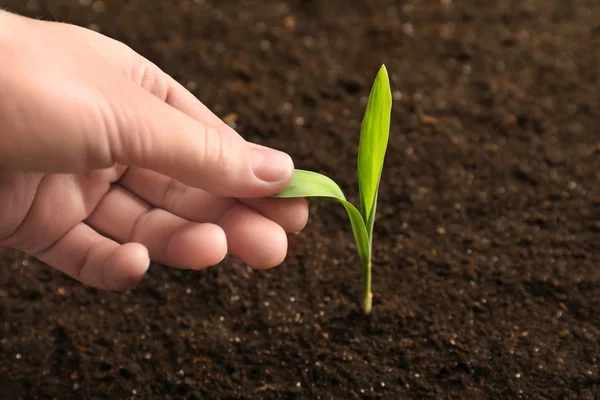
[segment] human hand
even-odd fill
[[[304,200],[268,198],[283,189],[291,179],[293,164],[289,155],[247,142],[213,114],[178,83],[125,45],[92,31],[72,25],[34,20],[0,11],[0,128],[0,246],[19,249],[88,285],[107,290],[125,290],[135,287],[147,270],[151,259],[177,268],[198,269],[219,263],[229,252],[254,268],[268,268],[281,264],[287,252],[287,233],[297,232],[305,226],[309,212]]]

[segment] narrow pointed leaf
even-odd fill
[[[372,233],[375,216],[377,196],[389,135],[392,100],[389,78],[385,66],[382,66],[377,75],[370,94],[361,128],[361,132],[358,156],[358,172],[361,206],[361,210],[370,238]]]
[[[369,243],[367,231],[364,220],[356,207],[347,201],[342,191],[339,187],[333,180],[326,176],[315,172],[302,170],[295,170],[292,181],[282,192],[275,196],[281,198],[308,197],[324,197],[338,200],[345,208],[348,214],[357,246],[361,263],[365,264],[368,260],[369,254]]]
[[[311,171],[295,169],[291,183],[280,193],[275,197],[328,197],[346,201],[346,199],[340,187],[330,178],[324,175]]]

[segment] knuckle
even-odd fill
[[[152,209],[142,214],[136,219],[126,240],[129,241],[142,241],[143,238],[147,230],[147,228],[153,215],[157,213],[159,209]]]
[[[134,59],[130,78],[133,82],[151,93],[163,101],[165,101],[168,96],[168,83],[164,73],[159,67],[142,57],[139,56]]]
[[[162,196],[162,207],[167,210],[176,210],[182,198],[184,198],[186,191],[187,193],[188,186],[183,184],[175,179],[171,179],[167,186],[166,184],[165,190]]]
[[[115,105],[105,98],[100,98],[92,108],[92,115],[90,119],[91,125],[88,129],[88,133],[85,137],[85,149],[83,153],[86,154],[85,166],[93,168],[106,168],[112,166],[115,162],[115,157],[116,149],[120,146],[116,146],[121,127],[119,108]]]
[[[83,260],[77,267],[74,272],[74,278],[78,280],[86,280],[85,278],[89,271],[94,270],[95,256],[96,252],[104,246],[106,245],[110,245],[110,240],[106,238],[102,238],[95,241],[89,246],[84,255]]]
[[[108,154],[106,163],[112,164],[117,163],[143,165],[147,162],[147,158],[151,153],[154,138],[151,122],[144,118],[134,107],[130,102],[124,102],[107,100],[106,110],[102,114],[100,126],[106,140],[97,142],[102,144],[104,152]]]
[[[204,145],[205,160],[213,169],[217,170],[222,174],[221,178],[226,178],[232,169],[236,158],[233,148],[228,141],[222,127],[218,126],[207,128],[205,132]]]
[[[232,134],[230,127],[223,123],[218,125],[207,127],[204,138],[203,161],[204,172],[203,173],[205,179],[209,181],[213,189],[223,195],[229,195],[233,189],[238,190],[246,184],[249,177],[248,171],[251,171],[250,160],[247,153],[244,140]]]

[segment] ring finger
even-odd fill
[[[144,245],[148,250],[151,259],[160,263],[183,269],[200,269],[219,263],[227,253],[227,245],[224,231],[216,224],[190,222],[167,211],[154,207],[119,185],[114,185],[100,202],[86,221],[93,228],[121,243],[136,242]]]

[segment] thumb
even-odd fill
[[[148,169],[167,175],[186,184],[203,189],[216,195],[241,198],[266,197],[279,193],[290,183],[294,167],[291,157],[286,153],[248,142],[218,118],[207,118],[206,108],[199,108],[194,117],[185,112],[194,104],[191,93],[183,97],[176,91],[186,90],[169,82],[172,89],[166,88],[164,96],[157,96],[132,82],[128,98],[116,108],[117,133],[109,135],[112,141],[110,145],[113,158],[116,163]],[[168,103],[175,103],[176,107]]]

